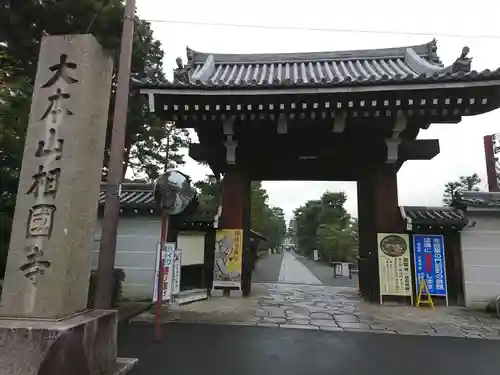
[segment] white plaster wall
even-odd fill
[[[476,222],[475,226],[463,230],[461,234],[464,284],[466,307],[484,309],[488,303],[500,295],[500,212],[480,212],[468,211],[466,214],[468,218]]]
[[[182,257],[181,262],[182,266],[204,264],[205,244],[205,233],[187,232],[179,232],[177,239],[177,248],[182,249]]]
[[[155,218],[146,217],[121,217],[119,222],[115,263],[115,267],[124,269],[126,276],[123,286],[123,297],[133,300],[147,300],[152,299],[155,269],[157,244],[160,239],[160,220]],[[99,219],[97,223],[94,239],[94,244],[91,255],[91,266],[93,269],[97,268],[100,242],[101,228],[101,220]]]

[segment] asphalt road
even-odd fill
[[[357,276],[355,273],[352,279],[346,278],[333,278],[333,268],[327,265],[304,258],[294,253],[290,253],[301,263],[324,285],[333,286],[339,286],[343,287],[347,286],[354,287],[357,285]],[[283,254],[274,254],[259,260],[253,273],[252,281],[257,283],[261,282],[272,283],[279,282],[279,277],[283,259]]]
[[[295,255],[290,252],[284,252],[279,276],[278,283],[289,283],[305,285],[321,285],[322,283],[303,263],[299,261]]]
[[[119,356],[139,358],[139,364],[129,375],[189,375],[200,374],[233,375],[258,375],[269,374],[304,375],[368,374],[377,375],[441,375],[446,374],[461,375],[498,373],[500,366],[500,341],[441,337],[407,336],[349,332],[333,332],[257,327],[193,324],[169,324],[164,326],[164,342],[153,343],[153,324],[136,323],[121,328],[119,336]]]
[[[258,260],[254,271],[252,275],[252,281],[259,283],[274,283],[278,281],[281,266],[283,255],[282,253],[270,255]]]
[[[352,279],[344,277],[340,277],[334,278],[334,269],[330,266],[323,263],[314,261],[294,254],[300,262],[306,266],[324,285],[332,286],[347,287],[356,287],[357,283],[357,274],[353,274]]]

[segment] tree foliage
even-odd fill
[[[129,166],[132,170],[135,177],[147,176],[150,180],[154,180],[163,172],[181,165],[185,164],[184,156],[180,150],[189,146],[189,134],[187,129],[182,129],[176,128],[174,123],[168,122],[166,123],[160,123],[152,127],[146,123],[147,131],[138,134],[134,143],[131,148],[129,159]]]
[[[113,114],[114,93],[116,88],[116,72],[118,60],[124,11],[123,0],[5,0],[0,3],[0,174],[2,189],[0,196],[0,212],[4,218],[1,223],[9,228],[2,228],[2,233],[10,233],[10,223],[16,196],[32,93],[42,35],[79,34],[92,33],[103,47],[107,49],[114,60],[114,68],[111,104],[104,158],[103,179],[106,179],[111,135],[110,126]],[[178,151],[188,143],[188,134],[184,131],[171,131],[172,125],[166,124],[145,110],[144,101],[138,92],[132,90],[130,94],[126,139],[124,151],[125,167],[130,166],[136,174],[141,174],[153,178],[164,165],[167,154],[167,145],[171,147],[168,153],[168,166],[172,167],[183,163],[182,155]],[[164,79],[162,62],[164,57],[160,42],[154,38],[150,24],[136,17],[136,21],[131,66],[131,80],[154,82]],[[8,236],[4,236],[3,242],[8,242]],[[165,141],[165,134],[168,134],[169,142]]]
[[[298,246],[298,250],[303,254],[310,257],[315,249],[319,251],[321,259],[332,261],[354,261],[357,254],[358,238],[357,220],[352,218],[347,212],[344,207],[347,197],[344,192],[335,193],[326,191],[318,200],[309,200],[305,204],[294,211],[295,228],[294,235],[294,241]]]
[[[445,205],[450,205],[452,201],[454,193],[461,190],[464,191],[478,191],[480,190],[478,185],[481,183],[481,179],[478,174],[475,173],[469,176],[460,176],[458,180],[449,182],[445,186],[443,197],[443,201]]]
[[[200,208],[209,211],[216,212],[218,208],[220,201],[220,184],[217,180],[214,175],[207,175],[205,180],[201,180],[194,183],[195,188],[198,190],[198,200]]]
[[[92,33],[115,60],[110,113],[108,125],[111,124],[116,83],[116,72],[119,53],[124,5],[122,0],[7,0],[0,5],[0,59],[1,65],[0,81],[1,87],[19,86],[19,81],[24,82],[21,98],[9,98],[23,101],[23,110],[16,113],[25,126],[21,129],[14,127],[2,118],[2,130],[15,131],[21,146],[16,153],[22,156],[22,149],[29,110],[29,99],[32,93],[32,86],[36,71],[40,42],[42,35],[77,34]],[[132,90],[130,95],[126,138],[124,151],[125,167],[130,166],[136,174],[146,175],[154,178],[159,168],[163,168],[166,158],[166,150],[169,145],[169,168],[184,163],[179,149],[186,146],[189,139],[187,131],[173,131],[173,124],[166,124],[144,109],[144,100],[137,91]],[[162,62],[164,57],[160,42],[155,40],[149,23],[136,17],[131,66],[131,80],[153,82],[165,79]],[[104,160],[103,178],[106,178],[111,133],[109,125]],[[10,102],[4,98],[7,108]],[[170,141],[165,141],[165,135]]]
[[[251,229],[259,233],[268,238],[268,244],[270,248],[275,248],[281,245],[284,239],[286,231],[286,223],[284,217],[284,213],[282,209],[278,207],[273,207],[268,204],[268,196],[267,192],[262,186],[261,182],[251,182]],[[220,201],[220,185],[217,181],[214,176],[207,176],[206,180],[199,181],[194,184],[198,191],[200,196],[198,197],[201,208],[216,211]]]

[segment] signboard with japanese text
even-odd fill
[[[377,233],[378,247],[378,257],[379,269],[380,289],[381,303],[383,295],[408,296],[412,297],[412,289],[410,259],[409,238],[408,234],[388,233]]]
[[[413,242],[415,269],[416,288],[419,290],[421,280],[424,279],[427,285],[430,295],[435,296],[447,296],[447,289],[445,263],[444,240],[443,235],[437,235],[415,234],[413,237]]]
[[[239,229],[227,229],[223,230],[217,230],[216,235],[215,256],[213,288],[222,288],[226,287],[231,288],[241,288],[242,257],[243,249],[243,230]]]
[[[165,243],[165,249],[163,255],[163,268],[163,301],[170,301],[172,294],[172,283],[173,275],[172,268],[174,261],[174,256],[176,248],[176,243]],[[160,252],[160,244],[158,244],[157,249],[156,267],[155,274],[153,293],[153,302],[157,301],[158,280],[159,274]]]
[[[180,249],[176,249],[174,255],[173,265],[172,280],[172,295],[176,295],[180,293],[181,274],[182,252]]]

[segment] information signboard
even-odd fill
[[[412,296],[411,270],[410,263],[409,238],[408,234],[390,233],[378,233],[378,253],[379,269],[380,291],[380,299],[382,304],[384,295],[403,296]]]
[[[446,269],[445,264],[444,237],[440,235],[414,234],[413,240],[416,287],[418,291],[420,287],[420,281],[424,279],[428,288],[430,295],[447,297]]]

